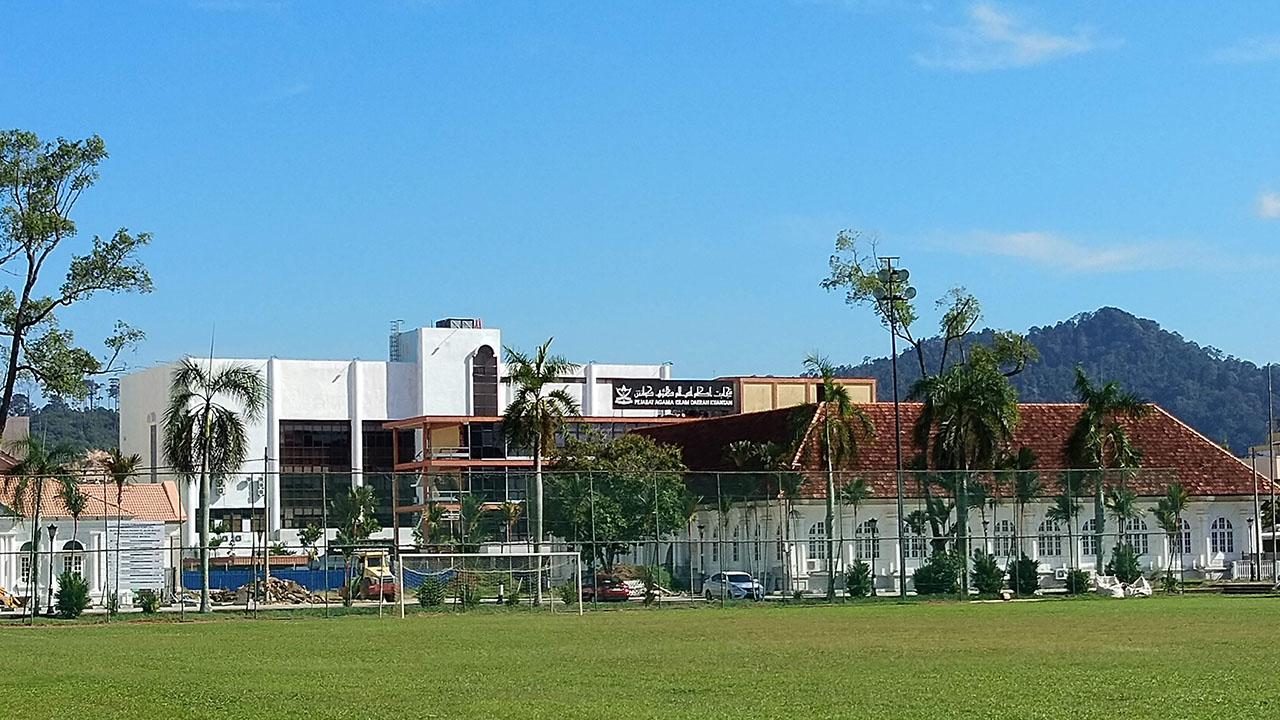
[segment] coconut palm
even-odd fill
[[[478,495],[469,493],[461,497],[459,505],[459,527],[461,539],[464,545],[469,546],[475,546],[484,539],[482,523],[490,508],[485,507],[483,499]],[[465,551],[470,552],[478,551],[472,547],[468,547]]]
[[[1065,527],[1068,537],[1068,561],[1075,569],[1075,550],[1073,528],[1074,517],[1077,517],[1081,506],[1075,500],[1074,496],[1065,491],[1054,496],[1045,516],[1061,527]]]
[[[32,620],[39,610],[39,566],[37,552],[40,535],[43,496],[48,482],[64,482],[71,474],[71,466],[75,459],[75,453],[68,445],[61,443],[48,444],[44,437],[28,435],[11,443],[12,453],[21,459],[4,476],[0,476],[0,484],[11,508],[20,518],[26,515],[28,510],[32,510],[32,537],[30,545],[30,578],[28,586],[31,590]]]
[[[1067,440],[1066,453],[1074,468],[1094,471],[1094,502],[1096,549],[1095,568],[1101,571],[1104,556],[1103,539],[1105,524],[1103,489],[1106,469],[1135,469],[1141,461],[1141,451],[1131,444],[1122,420],[1143,417],[1151,412],[1151,406],[1134,394],[1122,391],[1117,380],[1111,380],[1100,386],[1095,386],[1081,368],[1076,366],[1074,384],[1077,400],[1084,406]]]
[[[516,502],[503,502],[499,509],[500,516],[505,530],[507,544],[513,542],[515,526],[522,514],[523,510],[523,505]]]
[[[865,478],[859,476],[855,476],[843,484],[838,491],[837,497],[840,504],[851,508],[855,538],[855,547],[857,547],[857,533],[859,529],[858,514],[860,508],[871,496],[872,488]],[[878,538],[872,533],[868,542],[872,543],[868,558],[873,565]],[[842,555],[845,547],[844,526],[841,522],[841,536],[840,545]]]
[[[835,509],[834,465],[856,459],[859,441],[870,437],[875,429],[865,412],[853,405],[846,387],[835,381],[835,368],[827,358],[812,352],[803,360],[807,372],[821,377],[819,419],[821,426],[821,451],[825,466],[826,484],[825,501],[826,509],[825,524],[826,528],[827,600],[833,600],[835,593],[834,521]]]
[[[1104,502],[1106,509],[1117,522],[1120,544],[1127,543],[1127,521],[1140,517],[1145,513],[1138,505],[1138,497],[1136,492],[1131,488],[1120,486],[1107,487]]]
[[[1037,459],[1036,454],[1029,448],[1025,446],[1007,460],[1007,465],[1013,472],[1013,494],[1018,513],[1017,523],[1018,541],[1018,553],[1025,556],[1026,520],[1026,507],[1042,494],[1043,487],[1039,479],[1039,474],[1033,469]]]
[[[106,459],[102,461],[102,466],[114,484],[116,489],[117,542],[116,555],[116,566],[117,570],[115,579],[114,592],[118,597],[119,591],[120,545],[119,541],[122,515],[122,501],[123,489],[137,472],[142,460],[139,454],[124,455],[118,448],[113,448],[108,451]]]
[[[248,456],[248,441],[244,423],[259,420],[265,406],[267,387],[259,371],[247,365],[232,363],[219,368],[203,367],[192,358],[184,358],[173,372],[169,390],[169,403],[163,419],[164,453],[167,464],[186,482],[199,479],[199,525],[201,584],[200,613],[211,612],[209,593],[209,550],[211,483],[213,478],[223,478],[237,471]]]
[[[1177,548],[1179,567],[1179,593],[1185,581],[1185,572],[1183,559],[1184,547],[1182,541],[1182,514],[1186,511],[1190,498],[1189,492],[1185,485],[1178,483],[1173,483],[1168,486],[1165,495],[1158,500],[1157,506],[1152,509],[1157,522],[1170,540],[1170,546]]]
[[[915,428],[916,439],[930,438],[934,466],[940,470],[957,471],[960,476],[956,496],[958,500],[957,543],[963,563],[961,578],[962,593],[968,593],[967,500],[967,476],[971,471],[991,469],[1009,443],[1018,420],[1017,395],[1007,378],[1002,375],[992,355],[976,347],[967,363],[955,365],[940,374],[919,380],[912,387],[909,397],[925,401],[929,412],[922,412]]]
[[[78,533],[78,519],[87,509],[89,497],[82,492],[76,479],[70,476],[66,476],[59,479],[58,496],[61,503],[73,519],[73,532],[72,539],[75,540]]]

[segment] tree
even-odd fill
[[[588,551],[592,566],[610,571],[619,556],[628,552],[634,543],[657,538],[664,533],[674,533],[687,526],[688,495],[682,474],[686,469],[681,461],[679,447],[656,443],[646,436],[627,434],[610,440],[597,436],[580,439],[569,437],[551,458],[552,472],[546,510],[548,532]]]
[[[1122,391],[1118,382],[1112,379],[1099,387],[1093,384],[1083,370],[1077,366],[1074,371],[1076,399],[1084,406],[1066,442],[1066,453],[1074,468],[1092,471],[1095,496],[1095,527],[1096,549],[1095,568],[1103,568],[1103,540],[1105,525],[1103,487],[1106,471],[1110,469],[1132,469],[1140,465],[1141,451],[1131,444],[1127,432],[1121,420],[1140,418],[1150,413],[1150,406],[1133,394]]]
[[[1186,510],[1190,498],[1188,489],[1181,483],[1173,483],[1166,489],[1166,493],[1152,510],[1157,523],[1168,539],[1171,553],[1176,550],[1179,563],[1179,592],[1181,593],[1185,578],[1183,556],[1185,549],[1182,542],[1183,531],[1182,524],[1182,515]],[[1172,576],[1171,569],[1167,575]]]
[[[39,611],[39,566],[37,552],[40,537],[42,504],[48,482],[64,483],[71,475],[71,467],[76,455],[69,447],[59,444],[49,444],[41,437],[28,435],[10,444],[13,454],[21,459],[4,475],[0,476],[0,482],[13,510],[20,516],[25,516],[29,508],[32,512],[32,538],[30,544],[30,581],[27,586],[31,589],[32,619]]]
[[[58,494],[61,503],[73,519],[73,541],[78,535],[78,519],[86,511],[88,503],[88,496],[81,491],[78,483],[74,477],[66,476],[59,479]]]
[[[848,460],[856,459],[859,440],[868,438],[874,433],[874,426],[865,412],[853,405],[846,387],[835,381],[834,367],[827,358],[812,352],[803,361],[808,372],[821,378],[819,413],[818,418],[821,424],[821,454],[825,467],[825,503],[826,507],[825,524],[826,533],[827,599],[834,600],[836,579],[834,543],[835,496],[834,479],[834,467]]]
[[[119,571],[120,551],[119,542],[122,514],[123,514],[122,503],[123,488],[137,472],[142,460],[141,456],[137,454],[125,455],[117,448],[111,448],[106,459],[103,463],[104,468],[114,484],[116,489],[117,538],[115,592],[118,597],[119,590]],[[104,511],[104,524],[106,521],[106,515]]]
[[[199,478],[199,524],[201,579],[200,613],[211,612],[209,593],[209,512],[212,478],[223,478],[239,470],[249,452],[245,423],[256,421],[261,417],[266,401],[267,387],[259,371],[249,366],[237,363],[205,368],[192,358],[184,358],[175,369],[170,382],[169,401],[163,420],[164,453],[167,464],[187,482]]]
[[[422,547],[429,547],[438,530],[444,528],[444,521],[445,509],[435,502],[429,502],[420,519],[419,526],[419,531]]]
[[[483,524],[489,510],[485,507],[483,499],[478,495],[469,493],[461,497],[459,507],[459,533],[463,546],[463,552],[478,552],[478,544],[483,542],[487,534]]]
[[[3,390],[0,394],[0,432],[9,416],[16,383],[26,378],[35,382],[46,395],[86,396],[85,377],[113,370],[122,351],[136,344],[144,334],[119,321],[104,344],[109,352],[105,362],[75,343],[73,333],[60,327],[56,313],[102,292],[151,292],[152,280],[136,254],[151,240],[148,233],[131,234],[123,227],[106,240],[95,235],[86,253],[78,254],[68,245],[79,231],[70,214],[79,198],[98,178],[97,166],[108,156],[102,139],[95,135],[83,140],[43,142],[32,132],[13,130],[0,132],[0,192],[4,197],[0,210],[0,263],[17,282],[0,290],[0,336],[7,338]],[[58,289],[47,295],[40,282],[42,273],[52,270],[51,263],[67,256],[66,272]]]
[[[1128,546],[1128,552],[1132,555],[1136,555],[1136,550],[1128,540],[1127,535],[1127,524],[1130,519],[1138,518],[1143,514],[1143,510],[1137,505],[1138,499],[1136,492],[1131,488],[1120,486],[1107,487],[1104,503],[1107,510],[1117,522],[1118,532],[1118,541],[1114,552],[1117,565],[1121,564],[1119,559],[1120,551],[1124,546]]]
[[[1075,496],[1065,489],[1052,498],[1052,503],[1047,511],[1046,516],[1061,527],[1065,527],[1068,537],[1068,561],[1074,570],[1077,566],[1075,555],[1075,549],[1073,529],[1074,519],[1078,514],[1081,506],[1075,500]]]
[[[334,516],[338,523],[338,529],[335,535],[336,544],[340,546],[344,561],[344,582],[350,582],[351,569],[350,563],[354,545],[364,542],[374,533],[382,529],[374,516],[377,506],[377,500],[373,490],[370,486],[361,485],[353,488],[345,494],[338,495],[331,503]],[[348,584],[343,602],[349,605],[354,596],[353,588]]]
[[[305,527],[298,531],[298,535],[299,541],[307,551],[308,559],[314,560],[318,555],[317,545],[318,541],[324,534],[324,530],[313,523],[308,523]]]
[[[511,543],[514,541],[515,527],[523,511],[523,505],[517,502],[505,502],[499,507],[499,511],[506,537],[506,542]]]
[[[933,466],[945,471],[954,471],[953,491],[957,501],[956,535],[958,556],[962,564],[960,575],[962,590],[967,594],[968,570],[967,527],[968,523],[967,484],[969,474],[976,470],[990,470],[1008,445],[1019,419],[1016,393],[1006,378],[998,369],[995,356],[981,348],[973,348],[967,363],[952,366],[939,375],[922,379],[911,390],[910,397],[925,401],[914,431],[920,445],[931,445]]]
[[[1017,530],[1018,534],[1018,552],[1022,555],[1026,554],[1025,546],[1026,530],[1025,524],[1026,506],[1041,495],[1043,489],[1038,473],[1033,469],[1037,461],[1034,451],[1025,446],[1006,459],[1006,468],[1014,472],[1013,494],[1018,510]]]
[[[580,413],[578,402],[564,390],[549,387],[579,367],[560,356],[550,354],[548,349],[553,339],[549,338],[530,355],[505,347],[511,385],[512,399],[503,415],[503,429],[508,438],[520,446],[530,450],[534,459],[534,513],[533,540],[535,553],[540,553],[544,535],[544,514],[543,461],[548,449],[555,447],[555,434],[565,427],[567,418]],[[541,579],[538,580],[535,601],[541,601]]]
[[[858,513],[860,508],[871,496],[872,490],[870,485],[864,477],[855,476],[844,483],[840,488],[837,496],[840,504],[851,508],[855,538],[855,547],[859,546],[857,535],[860,528],[858,521]],[[873,579],[874,577],[874,561],[878,544],[878,538],[873,531],[868,541],[871,545],[871,551],[868,558]],[[843,524],[841,524],[841,547],[843,552],[844,543]],[[873,583],[870,593],[875,594]],[[860,555],[856,559],[862,559]]]

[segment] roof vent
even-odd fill
[[[482,329],[482,321],[478,318],[444,318],[436,321],[435,328],[463,329]]]

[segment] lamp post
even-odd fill
[[[905,517],[900,411],[898,383],[896,341],[896,303],[909,301],[915,297],[916,290],[908,284],[909,272],[905,269],[892,267],[896,257],[881,257],[882,267],[877,275],[881,285],[872,292],[878,304],[882,304],[882,312],[888,317],[891,340],[892,394],[894,409],[896,494],[898,523],[899,596],[906,598],[906,573],[905,569],[906,549],[903,541]]]
[[[50,543],[49,556],[49,579],[47,609],[49,615],[53,615],[53,595],[54,573],[54,555],[55,547],[54,542],[57,530],[57,526],[51,523],[47,528]]]

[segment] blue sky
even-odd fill
[[[155,235],[144,256],[157,285],[150,296],[104,296],[63,316],[83,342],[93,342],[122,317],[150,334],[130,362],[140,365],[206,351],[215,324],[220,355],[384,359],[389,320],[423,325],[443,316],[479,316],[518,348],[555,336],[555,347],[576,361],[674,362],[678,376],[799,372],[805,352],[818,348],[840,363],[887,353],[888,336],[869,316],[819,288],[837,230],[854,227],[879,234],[882,251],[900,256],[927,299],[959,283],[982,298],[985,325],[1022,330],[1110,304],[1156,320],[1191,339],[1257,362],[1280,359],[1280,339],[1258,319],[1271,313],[1280,209],[1280,9],[1269,4],[897,3],[886,0],[692,3],[194,0],[190,2],[28,3],[7,9],[0,63],[0,124],[52,136],[102,135],[112,156],[76,214],[85,237],[124,226]]]

